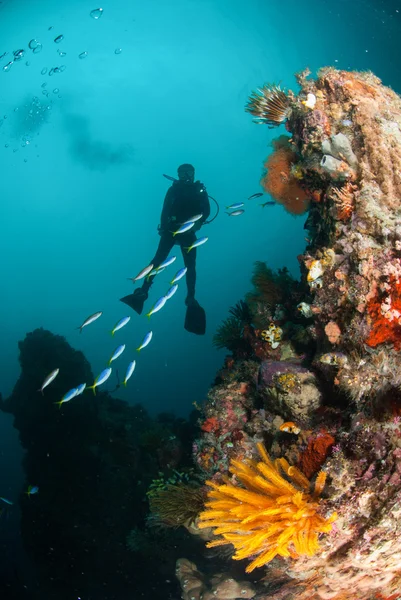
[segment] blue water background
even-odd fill
[[[401,2],[327,1],[190,0],[131,2],[127,0],[107,0],[101,4],[105,14],[97,21],[89,17],[96,4],[87,1],[3,0],[0,4],[0,53],[9,52],[0,62],[0,139],[1,295],[0,391],[6,398],[19,376],[18,341],[38,326],[64,336],[73,347],[83,351],[97,375],[117,344],[125,342],[128,348],[118,364],[123,371],[148,328],[154,329],[153,343],[139,356],[137,369],[126,391],[120,390],[117,395],[131,403],[141,402],[153,414],[167,409],[186,416],[195,401],[202,401],[225,354],[212,347],[212,335],[229,310],[249,289],[253,262],[264,259],[272,269],[285,265],[298,277],[297,255],[305,248],[303,218],[293,218],[279,206],[262,209],[258,200],[246,201],[247,196],[260,190],[259,182],[272,139],[286,130],[256,126],[243,108],[251,91],[266,82],[276,82],[297,91],[293,74],[309,66],[313,74],[325,64],[352,70],[371,70],[396,91],[401,92],[399,61]],[[197,297],[209,315],[207,335],[201,339],[183,330],[185,283],[163,310],[147,322],[117,300],[133,289],[127,277],[134,276],[153,256],[159,239],[156,230],[164,197],[169,185],[162,173],[173,175],[181,162],[193,162],[198,177],[220,204],[221,212],[215,222],[201,231],[210,239],[198,252]],[[21,489],[20,450],[10,419],[0,413],[0,495],[16,498]],[[169,279],[183,263],[178,247],[177,262],[154,283],[149,305],[167,290]],[[227,218],[224,206],[244,199],[246,211],[241,218]],[[80,335],[75,329],[87,316],[101,309],[104,316]],[[113,340],[108,332],[117,320],[128,313],[133,319]],[[1,70],[18,48],[25,48],[26,56],[7,72]],[[36,37],[44,46],[38,55],[28,49],[28,41]],[[29,133],[25,121],[30,110],[39,112]],[[63,73],[41,75],[42,69],[66,65]],[[65,39],[58,45],[53,40],[61,33]]]

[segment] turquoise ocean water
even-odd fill
[[[115,395],[130,403],[141,402],[152,415],[167,410],[186,417],[195,401],[201,402],[225,356],[211,345],[213,334],[232,306],[249,290],[253,262],[265,260],[272,269],[287,266],[295,277],[298,273],[297,255],[305,248],[303,218],[293,218],[279,206],[260,208],[259,200],[247,201],[246,197],[261,190],[259,183],[271,140],[281,131],[255,125],[243,108],[252,90],[269,81],[297,90],[294,73],[309,67],[314,75],[318,68],[329,65],[350,70],[370,70],[400,94],[401,1],[313,0],[303,3],[293,0],[183,0],[131,2],[127,0],[104,0],[101,19],[90,14],[101,6],[85,0],[0,0],[0,56],[7,51],[0,61],[0,263],[1,291],[0,392],[7,398],[19,376],[18,342],[38,326],[63,336],[89,359],[94,374],[100,372],[116,344],[108,332],[119,318],[129,313],[131,321],[119,341],[127,343],[125,364],[149,328],[153,330],[152,344],[140,355],[132,385]],[[207,312],[207,334],[201,338],[183,330],[185,283],[164,309],[149,321],[118,302],[120,297],[132,292],[130,278],[151,260],[159,239],[156,231],[165,194],[170,184],[161,174],[176,176],[177,165],[188,161],[195,166],[197,176],[220,205],[220,215],[201,231],[210,238],[197,254],[197,298]],[[21,452],[11,419],[0,413],[0,470],[7,494],[19,494]],[[155,280],[147,307],[167,290],[169,279],[183,263],[177,246],[177,262]],[[246,211],[240,218],[227,218],[224,206],[244,200]],[[75,329],[94,311],[104,311],[101,319],[81,334]],[[8,528],[7,543],[13,546],[15,530]],[[18,61],[12,54],[21,48],[25,52]]]

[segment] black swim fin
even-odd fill
[[[140,288],[136,288],[135,292],[120,299],[120,301],[126,304],[134,310],[139,314],[141,314],[144,306],[144,303],[148,297],[148,293],[144,291]]]
[[[193,333],[199,335],[204,335],[206,331],[206,314],[204,309],[195,301],[188,306],[186,311],[184,327],[188,332]]]

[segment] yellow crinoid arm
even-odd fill
[[[230,465],[230,472],[236,477],[232,482],[227,476],[223,485],[207,482],[210,488],[205,508],[199,517],[199,528],[211,527],[217,538],[208,543],[208,547],[212,547],[231,544],[234,548],[236,560],[251,559],[247,572],[264,565],[278,555],[284,557],[295,559],[303,555],[310,556],[319,550],[318,538],[319,534],[329,532],[336,517],[335,513],[327,519],[320,515],[318,497],[323,488],[326,474],[321,472],[316,479],[314,494],[310,494],[310,482],[301,471],[290,465],[283,457],[272,462],[262,444],[257,444],[262,461],[233,460]]]

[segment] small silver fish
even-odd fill
[[[169,258],[168,258],[161,263],[155,270],[159,271],[169,266],[176,261],[176,256],[174,256]]]
[[[55,403],[57,405],[58,405],[60,408],[62,404],[68,402],[74,398],[75,397],[76,397],[78,390],[78,388],[73,388],[67,392],[60,401]]]
[[[166,301],[170,299],[176,292],[178,289],[178,284],[175,284],[169,289],[165,296]]]
[[[109,366],[115,360],[124,352],[126,346],[125,345],[124,343],[116,348],[113,354],[109,360],[108,363]]]
[[[89,325],[98,319],[103,313],[102,311],[99,311],[90,316],[84,321],[82,325],[76,328],[80,330],[80,333],[82,333],[83,328]]]
[[[164,271],[164,268],[158,269],[159,268],[155,268],[148,274],[147,278],[149,281],[150,277],[156,276]]]
[[[238,216],[242,215],[245,211],[242,209],[238,209],[240,210],[236,210],[230,213],[229,212],[225,213],[229,215],[227,216]]]
[[[127,317],[124,317],[118,321],[111,332],[112,337],[115,333],[117,331],[124,327],[130,320],[131,317],[129,316],[125,316]]]
[[[8,505],[13,506],[13,502],[3,497],[0,497],[0,501],[1,501]]]
[[[263,208],[267,206],[272,206],[276,204],[276,202],[272,201],[268,201],[262,204],[259,205],[263,207]]]
[[[150,317],[150,316],[154,314],[163,308],[167,300],[168,299],[164,296],[160,298],[146,315],[149,319]]]
[[[134,359],[133,361],[129,363],[124,380],[123,385],[126,386],[128,381],[132,375],[135,369],[136,365],[136,361]]]
[[[112,371],[112,367],[108,367],[101,372],[95,380],[93,385],[88,387],[88,389],[92,389],[94,393],[95,396],[96,394],[96,387],[97,387],[103,384],[110,376]]]
[[[232,204],[228,206],[226,206],[227,211],[228,210],[235,210],[239,209],[244,206],[244,202],[240,202]]]
[[[32,495],[36,494],[39,492],[39,488],[40,487],[36,486],[29,485],[28,488],[27,492],[24,493],[28,495],[29,498]]]
[[[150,342],[152,338],[153,334],[152,330],[145,335],[145,336],[142,343],[137,349],[138,352],[147,346]]]
[[[186,249],[188,253],[193,249],[198,247],[202,245],[208,241],[208,237],[202,237],[194,242],[194,243],[189,247],[184,248]]]
[[[151,264],[141,270],[135,277],[129,278],[128,279],[134,282],[135,282],[145,277],[151,272],[153,268],[153,264]]]
[[[172,285],[176,283],[183,277],[184,277],[187,271],[187,267],[183,267],[178,271],[172,280],[171,279],[170,285]]]
[[[193,227],[195,223],[193,222],[189,222],[185,224],[184,224],[179,227],[179,229],[174,232],[172,232],[173,236],[174,237],[179,234],[180,234],[184,233],[188,231]]]
[[[202,212],[189,219],[184,222],[183,225],[184,225],[188,224],[192,222],[194,223],[201,219],[203,216]]]
[[[84,383],[80,384],[77,388],[77,391],[76,396],[81,395],[85,389],[86,387],[86,383]]]
[[[43,392],[46,387],[56,378],[59,372],[59,368],[53,370],[45,379],[42,385],[38,390],[39,391],[44,395]]]
[[[263,193],[256,193],[248,197],[249,200],[261,197],[262,195],[263,197]]]

